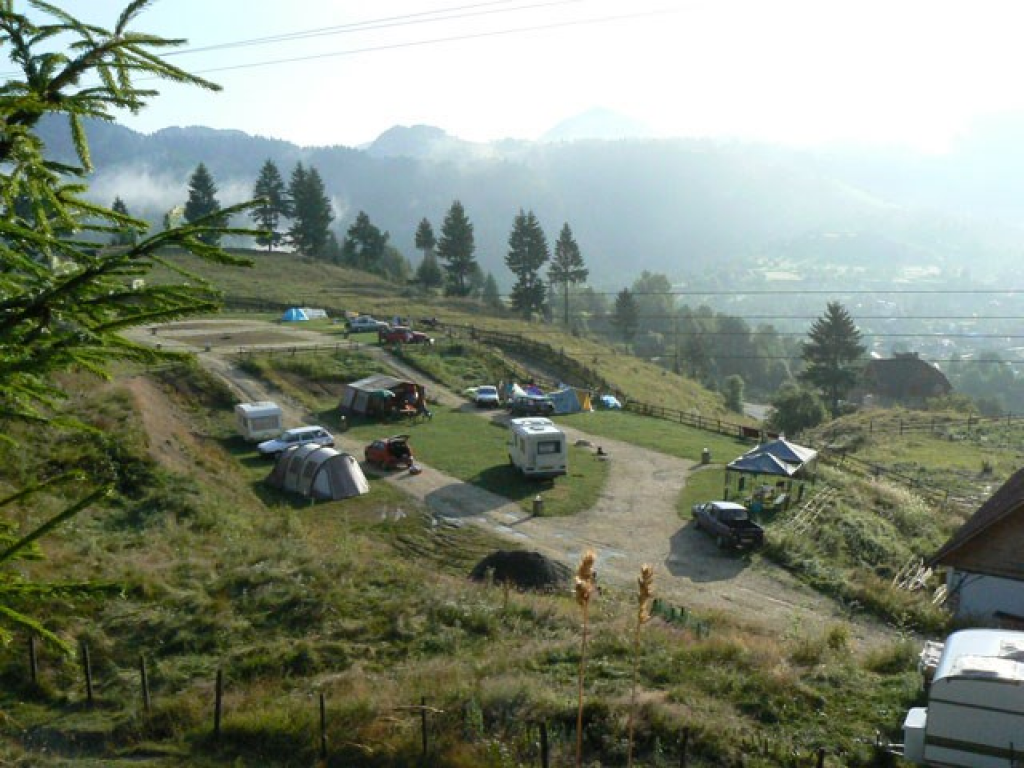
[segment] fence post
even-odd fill
[[[214,724],[213,736],[216,741],[219,741],[221,733],[221,723],[223,690],[223,673],[222,669],[218,669],[216,674]]]
[[[322,691],[319,696],[320,732],[320,756],[322,760],[327,761],[327,731],[326,708],[325,695]]]
[[[94,703],[92,674],[89,650],[87,642],[83,640],[81,643],[81,648],[82,660],[86,686],[87,701],[90,706]]]
[[[685,727],[683,731],[680,743],[680,768],[685,768],[687,761],[687,750],[690,733],[689,727]]]
[[[826,751],[824,747],[820,747],[817,751],[817,755],[816,768],[824,768],[825,762],[825,757]]]
[[[427,755],[428,749],[427,711],[426,706],[426,697],[422,695],[420,709],[421,719],[422,753],[424,757]]]
[[[148,714],[151,710],[151,702],[148,678],[147,669],[144,655],[140,654],[139,658],[141,686],[144,711]]]
[[[540,729],[540,738],[541,764],[542,768],[549,768],[549,754],[548,733],[546,721],[541,721],[539,725]]]
[[[38,659],[36,643],[36,635],[30,634],[28,638],[30,677],[32,684],[35,685],[38,683]]]

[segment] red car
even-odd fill
[[[365,448],[364,455],[366,462],[371,465],[378,466],[384,469],[406,469],[412,467],[414,459],[411,449],[408,444],[409,435],[398,435],[387,438],[375,440]]]
[[[380,343],[384,344],[399,343],[403,344],[407,343],[414,344],[433,344],[435,340],[422,332],[414,331],[407,327],[403,326],[394,326],[387,329],[381,329],[378,333]]]

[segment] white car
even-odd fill
[[[496,387],[487,385],[477,387],[473,397],[475,404],[479,407],[499,407],[500,403],[498,391]]]
[[[260,443],[256,446],[259,452],[263,456],[277,457],[291,447],[313,443],[323,446],[333,447],[335,443],[332,434],[320,426],[305,426],[287,430],[277,437]]]

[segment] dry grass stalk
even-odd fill
[[[627,764],[628,768],[632,768],[633,762],[634,733],[640,642],[640,629],[651,617],[650,611],[654,593],[654,574],[653,567],[648,564],[643,564],[637,582],[638,586],[637,597],[637,611],[634,635],[632,685],[628,725],[628,743]]]
[[[582,736],[584,693],[584,675],[588,633],[589,603],[596,590],[596,572],[594,568],[596,556],[593,551],[588,550],[583,555],[576,572],[575,583],[575,598],[582,611],[583,622],[582,627],[581,650],[578,675],[578,702],[577,725],[576,764],[577,768],[582,765]]]

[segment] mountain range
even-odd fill
[[[146,135],[112,123],[90,122],[87,128],[95,168],[89,193],[104,205],[121,196],[132,213],[155,223],[187,198],[187,180],[202,161],[216,180],[222,205],[249,198],[261,164],[272,159],[286,179],[297,162],[318,168],[334,204],[339,238],[362,210],[415,265],[414,229],[426,217],[437,234],[452,200],[461,200],[475,229],[478,262],[505,286],[512,281],[504,262],[509,232],[519,209],[535,211],[552,244],[565,221],[572,227],[596,286],[611,289],[629,285],[642,270],[666,274],[672,282],[697,282],[710,273],[742,280],[759,271],[836,265],[884,275],[887,269],[910,268],[960,279],[967,271],[976,281],[996,280],[1015,260],[1024,213],[1023,121],[985,126],[944,155],[924,155],[897,148],[839,147],[808,149],[709,139],[614,138],[643,131],[643,127],[598,111],[558,125],[541,141],[466,142],[434,126],[394,126],[365,147],[303,147],[284,141],[205,127],[168,128]],[[69,160],[72,147],[66,125],[50,120],[41,127],[49,151],[56,159]]]

